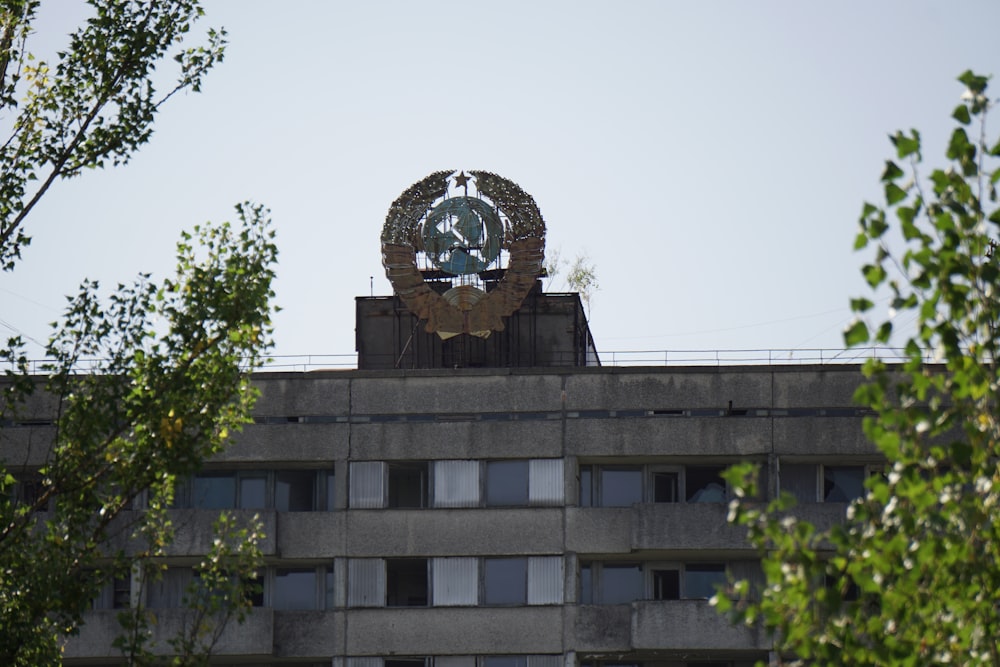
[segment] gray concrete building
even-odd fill
[[[260,374],[255,423],[186,487],[175,515],[180,530],[166,578],[145,593],[165,637],[182,621],[179,591],[190,578],[192,561],[206,550],[210,524],[220,506],[263,515],[265,523],[263,594],[246,625],[228,627],[218,648],[219,664],[340,665],[347,667],[571,667],[577,665],[747,665],[769,656],[769,640],[755,629],[731,626],[706,602],[728,573],[755,578],[759,562],[738,528],[726,524],[728,492],[718,473],[729,464],[747,459],[762,464],[770,496],[783,487],[801,499],[801,511],[821,525],[836,521],[878,457],[860,431],[861,414],[850,399],[860,377],[855,366],[636,368],[562,367],[363,370]],[[129,598],[110,590],[89,615],[82,634],[67,645],[67,664],[107,663],[116,626],[114,607]]]
[[[168,638],[185,619],[180,595],[211,536],[210,526],[220,507],[263,517],[265,528],[262,591],[245,625],[227,625],[215,654],[217,664],[360,667],[740,667],[770,658],[771,644],[759,629],[731,626],[707,601],[730,575],[760,581],[759,556],[726,518],[730,491],[719,473],[732,462],[753,461],[762,467],[766,498],[788,489],[800,500],[800,513],[822,526],[839,520],[879,457],[861,432],[862,413],[851,398],[861,378],[857,367],[842,365],[667,367],[602,367],[577,294],[543,295],[536,276],[493,335],[482,335],[473,308],[499,289],[494,283],[472,298],[435,285],[414,297],[413,272],[395,259],[386,262],[396,295],[357,299],[358,369],[259,373],[254,379],[261,392],[252,425],[180,489],[173,517],[178,532],[163,580],[140,590],[136,581],[117,582],[95,601],[80,635],[66,644],[66,665],[116,665],[110,642],[117,632],[116,608],[141,603],[156,611],[158,636]],[[45,427],[28,424],[2,432],[5,453],[45,440]],[[448,302],[463,304],[463,321],[425,304],[449,293]],[[386,257],[404,254],[399,238],[383,233]],[[472,171],[493,192],[487,175]]]

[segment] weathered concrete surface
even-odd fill
[[[410,609],[359,609],[350,611],[346,631],[346,655],[427,655],[452,652],[445,648],[460,645],[464,654],[549,654],[562,652],[563,610],[558,606],[544,607],[478,607]]]

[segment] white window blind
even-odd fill
[[[479,558],[460,557],[456,558],[433,558],[433,592],[432,601],[435,606],[467,606],[476,605],[478,600],[478,570]]]
[[[562,459],[535,459],[529,461],[529,502],[533,505],[564,505],[564,464]]]
[[[386,593],[386,572],[384,560],[380,559],[348,559],[348,607],[380,607],[385,605]]]
[[[377,461],[369,462],[351,462],[350,467],[350,508],[381,508],[385,506],[385,463]]]
[[[475,507],[479,505],[480,495],[479,470],[479,462],[472,460],[451,460],[447,461],[436,461],[434,471],[434,507]]]
[[[552,557],[529,557],[528,562],[528,571],[527,600],[528,604],[563,604],[564,562],[562,556]]]

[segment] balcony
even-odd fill
[[[251,611],[243,625],[232,620],[224,629],[213,653],[245,657],[256,656],[272,656],[274,614],[271,609],[256,608]],[[64,658],[105,658],[119,656],[120,652],[112,646],[112,642],[123,632],[117,618],[119,611],[103,610],[86,613],[79,635],[68,639],[64,654]],[[184,609],[153,609],[157,621],[151,624],[152,633],[151,650],[157,655],[168,655],[174,652],[167,642],[180,633],[191,611]]]
[[[568,608],[574,635],[569,647],[578,652],[606,653],[610,652],[688,650],[693,651],[734,651],[767,650],[770,644],[759,629],[733,625],[704,600],[671,600],[667,601],[641,601],[620,605],[581,605],[574,608]]]

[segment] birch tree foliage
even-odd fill
[[[0,384],[0,645],[0,665],[60,665],[65,637],[77,633],[98,592],[118,578],[149,584],[161,571],[174,533],[169,509],[176,480],[193,473],[247,422],[255,397],[247,374],[261,363],[271,344],[272,285],[277,252],[267,210],[247,202],[237,207],[235,223],[198,226],[177,244],[177,274],[159,281],[146,274],[107,293],[96,282],[84,281],[52,332],[43,366],[29,364],[21,340],[13,337],[0,352],[6,377]],[[194,0],[91,0],[92,18],[70,35],[52,63],[30,54],[38,0],[0,0],[0,266],[13,271],[29,238],[30,213],[57,180],[78,176],[88,169],[123,164],[151,137],[153,120],[165,101],[179,91],[199,91],[204,75],[223,57],[224,31],[209,30],[203,45],[190,46],[186,40],[203,10]],[[196,566],[198,583],[185,596],[189,606],[179,635],[155,638],[157,616],[141,604],[141,591],[119,615],[123,632],[116,645],[130,664],[205,665],[226,621],[245,617],[259,559],[260,522],[241,524],[223,514],[212,551]],[[168,65],[175,69],[176,81],[161,93],[152,82],[168,80],[162,71]]]
[[[30,52],[39,0],[1,0],[0,5],[0,257],[4,270],[11,270],[31,238],[25,228],[28,215],[56,181],[78,176],[87,169],[127,163],[136,150],[150,139],[156,115],[166,100],[182,90],[199,91],[205,74],[224,57],[225,31],[209,29],[202,45],[190,46],[186,39],[203,12],[197,0],[90,0],[94,12],[84,25],[73,32],[52,62],[38,59]],[[154,80],[171,80],[156,68],[164,69],[165,61],[174,66],[176,78],[166,91],[156,91]]]
[[[896,367],[872,358],[863,367],[867,380],[854,397],[874,415],[865,419],[864,431],[886,458],[885,474],[869,478],[866,497],[849,505],[845,522],[825,531],[795,518],[792,499],[786,494],[763,510],[739,499],[730,506],[730,519],[745,526],[762,556],[766,585],[757,602],[735,602],[717,595],[716,604],[743,622],[763,624],[773,635],[783,663],[819,665],[1000,665],[1000,376],[996,365],[1000,346],[1000,271],[996,249],[1000,221],[996,190],[1000,175],[998,129],[987,126],[987,116],[996,103],[987,93],[988,78],[967,71],[958,78],[966,89],[952,115],[954,122],[942,167],[926,170],[919,131],[898,132],[890,137],[896,155],[886,163],[881,176],[884,202],[864,205],[855,247],[874,254],[861,270],[872,293],[852,300],[857,319],[844,334],[848,345],[875,346],[889,343],[896,323],[916,322],[905,342],[905,361]],[[744,465],[729,472],[729,479],[745,491],[753,486],[753,471]],[[888,299],[889,315],[879,318],[875,304]],[[736,590],[747,594],[748,582],[740,582]]]

